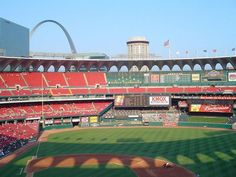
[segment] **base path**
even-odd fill
[[[72,167],[84,165],[89,165],[114,164],[128,167],[133,170],[135,174],[139,177],[195,177],[194,173],[182,167],[175,164],[169,163],[171,165],[166,167],[167,161],[145,157],[134,156],[124,155],[102,154],[75,154],[77,155],[72,155],[52,156],[41,158],[31,160],[28,164],[26,170],[28,176],[32,176],[32,174],[41,170],[47,169],[53,167]]]

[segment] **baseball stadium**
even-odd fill
[[[69,34],[61,24],[52,20],[46,20],[41,22],[33,29],[31,33],[44,23],[53,23],[62,28],[66,35],[71,48],[71,54],[63,57],[54,56],[24,55],[16,56],[0,55],[0,177],[42,177],[46,176],[55,177],[101,177],[136,177],[231,177],[235,176],[236,156],[236,100],[236,56],[193,57],[165,59],[147,56],[147,53],[136,55],[132,52],[125,58],[110,58],[104,54],[92,54],[88,56],[77,53]],[[136,37],[127,42],[128,47],[141,44],[146,46],[149,42],[144,37]]]

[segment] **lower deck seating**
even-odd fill
[[[35,138],[38,136],[38,128],[39,130],[38,122],[32,122],[30,123],[8,123],[0,125],[0,157],[9,153],[19,148],[28,142],[28,140]]]

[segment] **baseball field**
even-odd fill
[[[236,132],[232,131],[224,130],[185,128],[138,128],[99,128],[77,129],[70,131],[53,134],[49,136],[47,141],[39,143],[39,144],[15,159],[8,164],[0,168],[0,177],[21,177],[26,176],[25,169],[27,163],[34,155],[38,158],[44,158],[48,159],[62,155],[107,154],[117,156],[133,156],[167,160],[192,171],[193,173],[198,174],[202,177],[234,177],[236,170]],[[118,176],[136,176],[133,170],[121,163],[112,164],[108,163],[86,163],[75,166],[68,166],[58,165],[51,168],[46,167],[42,170],[34,173],[34,177],[41,177],[45,176],[52,177],[86,177],[91,176],[96,177],[101,176],[105,177]],[[74,159],[68,158],[65,164],[69,163]]]

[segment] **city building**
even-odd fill
[[[149,41],[144,37],[132,37],[134,38],[130,38],[127,42],[128,52],[128,58],[148,58],[149,56]]]
[[[24,56],[29,56],[29,29],[27,28],[10,21],[2,18],[0,18],[0,56],[17,56],[19,57]]]

